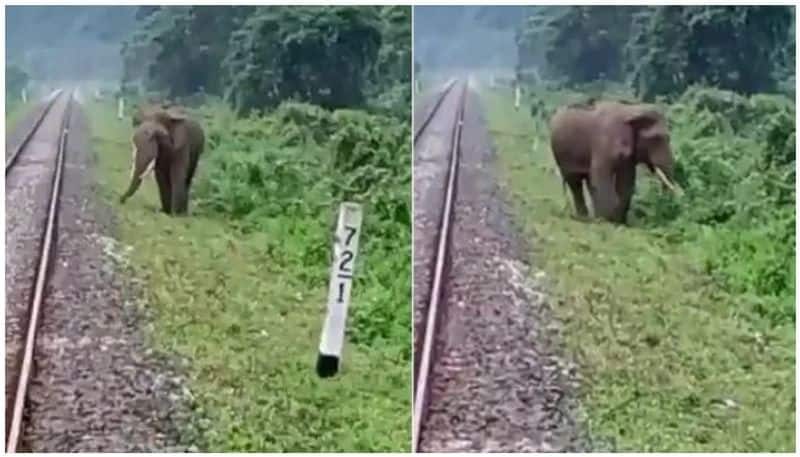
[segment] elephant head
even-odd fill
[[[119,200],[122,204],[137,191],[144,177],[153,170],[157,157],[161,154],[169,154],[173,147],[173,142],[168,129],[163,124],[150,119],[144,119],[134,131],[132,138],[132,160],[131,181],[128,189]]]
[[[156,102],[152,101],[145,104],[139,105],[137,109],[132,116],[132,126],[135,128],[145,120],[148,119],[154,119],[165,125],[171,122],[171,118],[178,119],[184,119],[185,115],[175,106],[168,102]]]
[[[624,121],[631,126],[634,132],[634,153],[637,162],[645,164],[659,179],[666,188],[680,195],[680,190],[674,182],[674,163],[669,138],[667,123],[662,113],[655,107],[651,105],[628,105]]]

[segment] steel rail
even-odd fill
[[[13,453],[17,450],[21,435],[23,423],[23,415],[33,362],[37,327],[41,312],[48,272],[55,249],[55,238],[66,148],[69,130],[69,122],[72,106],[72,94],[70,92],[59,134],[60,138],[58,147],[46,225],[43,235],[39,260],[29,312],[30,314],[22,363],[13,405],[13,413],[6,446],[6,453]]]
[[[452,88],[455,84],[457,80],[452,78],[445,86],[439,97],[436,101],[432,109],[428,113],[424,120],[417,130],[415,131],[413,140],[414,144],[415,144],[428,125],[435,116],[436,113],[447,96]]]
[[[31,129],[27,133],[20,144],[17,146],[12,154],[6,162],[5,169],[6,176],[15,163],[22,150],[26,147],[50,110],[63,91],[64,90],[58,90],[51,98],[47,103],[45,107]]]
[[[414,404],[412,422],[412,452],[417,452],[422,424],[426,412],[429,386],[428,379],[432,364],[435,341],[439,306],[444,279],[445,266],[452,219],[452,210],[454,202],[456,182],[460,151],[460,143],[463,126],[465,104],[468,86],[464,82],[458,105],[450,151],[450,160],[444,206],[439,227],[437,252],[431,291],[426,316],[424,341],[421,351],[421,358],[414,393]]]

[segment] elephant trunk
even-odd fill
[[[120,199],[120,203],[124,203],[129,198],[137,191],[141,184],[142,180],[141,178],[134,177],[131,181],[127,191],[122,195]]]

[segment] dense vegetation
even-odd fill
[[[527,112],[511,110],[513,96],[505,87],[487,95],[488,116],[499,158],[499,181],[513,203],[514,219],[526,237],[533,239],[530,262],[545,271],[555,313],[562,319],[565,348],[581,367],[583,420],[592,437],[591,449],[645,452],[790,451],[795,445],[794,205],[776,205],[778,198],[793,198],[793,191],[760,176],[766,148],[786,144],[783,152],[793,153],[794,133],[792,113],[776,106],[765,130],[750,122],[741,136],[731,129],[727,119],[707,108],[709,101],[726,103],[733,94],[698,88],[668,107],[671,138],[685,195],[679,199],[662,190],[657,179],[640,169],[631,227],[574,221],[571,198],[565,193],[549,147],[546,112],[532,119]],[[584,93],[530,86],[548,109],[587,98]],[[782,99],[760,95],[736,99],[747,103],[747,120],[759,105],[782,104]]]
[[[326,286],[332,225],[339,202],[349,199],[365,203],[364,264],[370,273],[359,279],[355,290],[366,287],[364,302],[354,308],[353,340],[381,347],[408,357],[408,294],[410,290],[410,207],[408,191],[410,184],[409,120],[410,116],[410,7],[192,7],[145,7],[138,9],[139,27],[124,48],[127,84],[137,75],[150,93],[185,100],[201,94],[205,103],[197,107],[207,131],[209,153],[194,193],[201,209],[229,218],[243,232],[263,230],[274,234],[274,254],[292,264],[312,288]]]
[[[694,6],[626,7],[581,6],[577,7],[548,7],[535,9],[518,32],[517,43],[521,63],[525,66],[538,66],[548,78],[574,85],[599,80],[623,82],[634,88],[637,95],[648,100],[660,95],[678,95],[690,85],[704,84],[745,93],[754,93],[775,90],[778,85],[792,79],[791,84],[781,84],[785,89],[793,91],[794,55],[794,9],[790,7],[760,6]]]
[[[243,232],[262,231],[273,235],[268,248],[279,262],[296,270],[309,288],[323,288],[327,285],[332,230],[339,202],[346,200],[362,202],[365,218],[359,267],[363,273],[357,276],[350,341],[369,345],[409,360],[410,234],[410,126],[390,118],[354,110],[326,111],[312,105],[285,103],[269,116],[239,119],[220,105],[203,109],[211,153],[196,191],[197,203],[206,211],[232,219]]]
[[[407,113],[410,102],[411,28],[409,7],[356,7],[352,6],[312,7],[190,6],[186,7],[146,7],[139,10],[137,28],[123,49],[126,91],[139,84],[147,91],[156,92],[172,98],[185,98],[199,93],[223,96],[241,113],[256,109],[271,109],[287,99],[315,104],[327,108],[352,108],[373,105],[392,108],[396,113]]]
[[[177,350],[190,355],[203,418],[213,423],[201,435],[212,450],[324,450],[397,451],[407,449],[410,357],[411,223],[410,191],[411,7],[324,7],[182,6],[138,8],[136,28],[123,47],[124,71],[122,90],[133,104],[149,98],[170,100],[186,105],[206,130],[206,148],[192,192],[191,230],[181,235],[197,246],[209,243],[224,246],[231,239],[270,274],[252,278],[253,267],[236,265],[237,256],[211,258],[206,251],[195,252],[190,277],[207,277],[220,291],[205,295],[192,289],[151,297],[155,308],[175,315],[157,326],[158,335],[169,341],[175,327],[188,326],[191,331],[179,332]],[[314,358],[324,312],[333,232],[340,202],[347,200],[363,204],[364,218],[348,325],[344,373],[329,382],[312,380]],[[207,370],[229,357],[231,377],[220,380]],[[207,330],[205,319],[226,321],[237,331]],[[225,339],[219,348],[205,349],[204,332]],[[291,345],[267,356],[259,344]],[[264,330],[240,331],[251,326],[255,307]],[[247,395],[241,396],[219,387],[231,384]],[[145,240],[134,240],[145,249],[160,249]],[[194,302],[174,312],[172,302]],[[220,230],[207,242],[210,226]],[[153,268],[152,261],[142,256],[144,267]],[[263,365],[254,370],[252,359],[262,360]],[[271,405],[257,411],[249,404]],[[263,386],[264,376],[276,385]],[[345,405],[331,398],[346,398]]]
[[[598,345],[591,357],[581,359],[596,376],[587,396],[592,427],[616,438],[625,449],[793,450],[795,429],[776,425],[794,416],[795,245],[795,190],[794,13],[791,7],[586,7],[536,7],[519,30],[517,40],[521,67],[537,69],[546,81],[525,81],[537,138],[533,159],[507,158],[507,172],[519,192],[544,166],[546,179],[558,179],[546,146],[546,124],[555,107],[592,96],[653,101],[661,105],[669,119],[671,144],[676,161],[676,179],[686,193],[678,199],[647,178],[639,179],[633,205],[633,226],[622,233],[597,227],[577,229],[563,219],[563,208],[536,208],[536,222],[531,222],[555,254],[542,255],[562,279],[566,298],[576,306],[564,311],[580,336],[570,336],[576,346]],[[703,396],[726,388],[748,404],[740,413],[723,418],[701,404],[717,401]],[[588,273],[592,263],[569,251],[578,243],[609,268]],[[641,406],[614,406],[628,397],[638,398],[646,392],[660,412]],[[688,321],[696,308],[708,311],[703,329]],[[720,376],[742,376],[753,381],[724,386]],[[748,342],[754,341],[764,364],[753,364]],[[674,425],[676,414],[695,427],[693,432]],[[765,410],[755,398],[775,398],[775,408]],[[686,399],[683,392],[701,385],[706,393]],[[730,438],[739,427],[746,427],[750,438]],[[682,338],[711,338],[700,348]],[[702,367],[690,354],[702,350],[707,356]],[[544,195],[558,186],[542,183]],[[608,317],[611,338],[600,323]],[[675,352],[663,345],[664,337],[672,342]],[[511,148],[517,147],[513,140],[502,139]],[[627,346],[630,340],[641,340],[641,345]],[[653,429],[662,431],[661,438],[650,434]],[[525,196],[539,190],[525,187]]]
[[[647,100],[658,94],[672,100],[668,110],[677,165],[677,180],[688,191],[684,199],[674,200],[652,189],[637,196],[637,216],[648,226],[680,232],[679,240],[714,232],[704,237],[708,272],[720,278],[728,288],[760,297],[759,308],[779,320],[794,319],[794,255],[795,109],[793,99],[782,95],[750,94],[769,90],[778,92],[778,74],[787,78],[794,63],[793,9],[786,7],[554,7],[535,10],[519,37],[520,52],[542,44],[530,40],[547,30],[551,33],[540,65],[575,89],[597,91],[614,91],[604,80],[630,84],[621,88]],[[551,110],[540,110],[541,97],[533,102],[536,113],[546,116]],[[530,53],[536,58],[542,58],[541,51]],[[717,87],[712,89],[694,83]]]
[[[687,191],[683,199],[672,199],[652,188],[641,194],[637,205],[640,218],[653,228],[660,227],[676,235],[675,241],[700,239],[706,272],[720,280],[726,290],[742,294],[757,312],[777,324],[794,323],[795,317],[795,109],[793,101],[783,96],[763,95],[744,96],[719,90],[692,87],[669,107],[668,115],[671,121],[672,145],[677,163],[677,179]]]
[[[175,218],[158,213],[156,184],[149,179],[132,200],[120,207],[117,202],[130,177],[130,120],[118,121],[114,102],[90,103],[94,149],[99,165],[99,191],[117,211],[119,238],[135,278],[145,279],[141,291],[145,309],[152,315],[147,334],[156,349],[188,361],[181,371],[188,377],[196,417],[181,428],[183,440],[201,450],[278,452],[407,451],[410,440],[407,413],[410,407],[410,329],[409,125],[392,118],[351,110],[329,112],[311,105],[287,103],[269,114],[240,118],[222,101],[208,101],[192,113],[205,126],[208,142],[192,191],[191,218]],[[346,197],[364,204],[364,218],[342,367],[337,377],[320,379],[313,372],[325,310],[332,235],[339,202]]]

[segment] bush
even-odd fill
[[[388,346],[406,358],[410,358],[408,332],[410,317],[409,313],[411,220],[410,190],[410,127],[397,119],[350,110],[329,112],[312,105],[284,103],[268,116],[253,114],[240,120],[220,105],[200,112],[206,123],[209,140],[209,156],[202,169],[195,193],[200,211],[234,219],[244,231],[261,231],[275,235],[268,248],[277,261],[297,270],[310,287],[326,287],[332,231],[339,203],[345,200],[359,201],[365,208],[357,278],[354,292],[350,340],[360,344]]]
[[[693,87],[686,91],[668,111],[673,151],[676,159],[676,179],[686,192],[683,198],[676,199],[664,194],[658,186],[645,182],[634,206],[637,216],[647,227],[666,226],[665,230],[681,235],[675,239],[693,238],[700,242],[707,272],[716,277],[731,291],[758,296],[758,313],[775,321],[794,320],[794,312],[789,313],[787,303],[794,301],[795,229],[795,129],[793,104],[786,97],[760,94],[748,97],[716,89]]]
[[[13,64],[9,64],[6,69],[6,99],[12,101],[21,100],[21,92],[23,88],[27,87],[31,77],[21,68]]]

